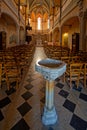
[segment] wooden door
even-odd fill
[[[0,32],[0,50],[2,50],[2,32]]]
[[[75,51],[79,51],[79,33],[74,33],[72,36],[72,50]]]
[[[6,32],[2,32],[2,49],[6,49]]]

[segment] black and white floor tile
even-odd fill
[[[26,75],[23,85],[18,88],[18,90],[10,90],[8,93],[6,90],[5,84],[0,91],[0,130],[87,130],[87,88],[82,87],[81,91],[74,89],[71,90],[67,84],[66,82],[64,85],[60,77],[60,79],[56,79],[55,82],[54,98],[55,106],[58,116],[58,120],[56,124],[55,125],[47,126],[43,125],[41,119],[41,117],[43,113],[43,109],[45,101],[45,81],[41,75],[35,71],[35,65],[36,61],[47,57],[45,56],[44,52],[43,47],[37,47],[35,53],[34,57],[28,72]]]

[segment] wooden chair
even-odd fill
[[[3,64],[4,63],[0,63],[0,89],[2,86],[2,81],[6,81],[5,72]]]
[[[65,62],[67,64],[66,68],[66,72],[69,68],[70,66],[70,57],[68,56],[64,56],[66,57],[61,57],[61,60]],[[65,84],[65,73],[63,74],[64,78],[63,77],[64,80],[63,81]]]
[[[82,72],[84,83],[84,87],[87,87],[86,85],[87,75],[87,64],[86,62],[83,66],[83,71]]]
[[[6,78],[7,88],[9,91],[11,87],[11,83],[13,82],[16,82],[16,90],[18,88],[19,82],[20,81],[19,72],[15,62],[6,62],[4,65],[6,74]]]
[[[72,81],[76,81],[77,88],[79,84],[79,83],[81,76],[80,78],[83,64],[81,63],[71,63],[70,66],[70,68],[66,70],[65,74],[65,78],[68,78],[70,82],[70,88],[72,88]]]
[[[61,60],[68,64],[70,64],[70,57],[66,56],[62,57],[61,56]]]
[[[84,86],[86,87],[87,74],[87,63],[85,63],[84,70]]]
[[[80,56],[72,56],[70,59],[72,63],[76,63],[81,62]]]

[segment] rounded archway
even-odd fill
[[[72,47],[77,45],[75,45],[74,45],[73,40],[73,36],[76,35],[76,36],[79,35],[78,38],[79,36],[80,38],[79,32],[80,34],[79,20],[80,19],[76,16],[75,16],[73,17],[72,17],[63,23],[62,28],[62,46],[67,47],[71,49],[74,48]],[[74,43],[77,44],[78,44],[78,48],[79,46],[79,38],[78,39],[78,43]]]

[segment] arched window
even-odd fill
[[[48,21],[47,26],[49,30],[50,24],[50,20],[48,18]]]
[[[41,19],[42,18],[38,17],[37,22],[37,29],[40,30],[41,30]]]

